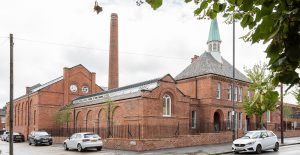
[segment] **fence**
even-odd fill
[[[70,137],[73,133],[82,132],[93,132],[99,134],[103,138],[116,138],[139,139],[148,139],[167,138],[176,137],[180,135],[196,134],[201,133],[214,133],[226,131],[231,131],[230,127],[227,126],[227,122],[217,124],[211,123],[203,123],[197,124],[196,128],[191,128],[189,124],[179,124],[179,123],[171,125],[143,125],[139,124],[133,125],[115,125],[111,126],[110,130],[107,128],[79,128],[75,129],[71,128],[61,128],[43,129],[53,136],[66,137]]]

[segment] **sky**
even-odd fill
[[[63,75],[63,68],[81,64],[91,71],[96,73],[96,81],[98,85],[106,87],[108,82],[108,61],[110,18],[111,13],[117,13],[119,18],[119,84],[123,86],[163,76],[169,73],[174,77],[191,63],[191,56],[200,55],[207,50],[207,42],[210,24],[210,20],[198,20],[193,13],[195,6],[177,0],[164,0],[162,7],[155,11],[147,4],[136,6],[136,0],[98,0],[104,11],[97,15],[93,10],[95,0],[28,0],[24,1],[16,0],[0,0],[0,107],[4,106],[9,100],[9,34],[13,32],[14,38],[14,99],[25,94],[25,87],[34,85],[38,83],[45,83]],[[263,51],[268,46],[261,43],[257,44],[246,43],[239,38],[249,31],[241,28],[237,22],[236,27],[236,68],[244,73],[244,66],[249,68],[260,62],[267,62],[266,55]],[[221,54],[227,61],[232,63],[232,26],[224,23],[224,18],[218,16],[218,21],[221,39]],[[285,101],[291,103],[296,102],[292,95],[286,95]]]

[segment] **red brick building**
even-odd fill
[[[6,120],[6,116],[5,118],[6,114],[6,110],[4,109],[0,109],[0,130],[6,129],[5,128]]]
[[[51,128],[54,127],[54,116],[55,112],[59,110],[63,106],[68,104],[74,99],[80,96],[97,93],[103,91],[95,82],[96,77],[95,73],[91,72],[81,65],[78,65],[71,68],[64,68],[63,76],[59,77],[44,84],[38,84],[31,87],[26,87],[26,94],[18,98],[14,99],[14,105],[13,109],[14,113],[13,120],[14,118],[14,131],[23,133],[26,137],[31,131],[47,128]],[[9,110],[7,110],[6,120],[9,120]],[[9,124],[7,122],[6,126],[7,130],[9,128]],[[9,109],[9,103],[7,103],[7,109]]]
[[[70,68],[64,68],[64,75],[45,84],[40,84],[27,88],[26,94],[14,100],[14,130],[27,135],[31,130],[50,129],[55,128],[53,118],[55,112],[65,105],[71,105],[71,118],[68,124],[67,134],[83,131],[92,131],[98,133],[104,138],[111,136],[118,139],[107,139],[105,146],[112,147],[121,146],[126,149],[142,150],[205,144],[225,142],[231,141],[233,124],[236,128],[238,136],[242,135],[245,130],[255,129],[256,120],[255,116],[247,116],[242,109],[242,103],[245,98],[251,96],[251,92],[248,91],[249,79],[235,68],[235,81],[234,88],[232,78],[233,66],[221,57],[221,41],[217,21],[212,20],[209,36],[207,43],[209,49],[198,56],[194,56],[191,63],[174,78],[168,74],[162,77],[125,86],[119,88],[118,61],[118,18],[116,14],[111,15],[111,31],[109,65],[109,90],[102,90],[95,82],[95,74],[89,71],[81,65]],[[265,114],[264,118],[268,128],[277,129],[276,123],[279,123],[279,113],[278,111]],[[235,122],[233,122],[233,99],[235,104]],[[58,129],[67,128],[64,124]],[[136,138],[140,141],[130,141]]]

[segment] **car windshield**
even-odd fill
[[[259,138],[261,133],[259,132],[249,132],[245,134],[242,138],[243,139],[254,139]]]
[[[96,134],[84,134],[84,138],[97,138],[100,137]]]
[[[47,136],[49,134],[46,132],[36,132],[36,135],[39,136]]]

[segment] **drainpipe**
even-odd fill
[[[30,107],[29,104],[30,104],[29,99],[29,94],[28,92],[27,99],[27,137],[28,139],[29,131],[29,123],[30,125],[29,114],[30,114],[29,111],[30,110],[29,107]]]
[[[198,95],[197,86],[198,84],[196,76],[195,79],[196,80],[195,83],[196,81],[195,88],[195,98],[198,99]]]

